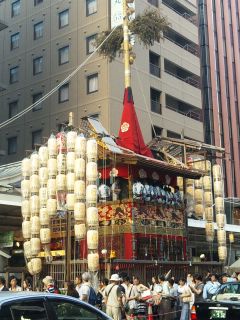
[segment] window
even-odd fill
[[[86,38],[86,48],[87,54],[90,54],[95,50],[96,46],[96,37],[97,35],[95,34],[93,35],[92,35]]]
[[[149,66],[150,74],[154,75],[155,76],[160,78],[160,56],[157,54],[153,52],[149,51]]]
[[[157,7],[158,7],[158,0],[148,0],[148,4],[149,3],[154,6]]]
[[[17,150],[17,137],[10,137],[12,138],[8,138],[8,155],[16,154]]]
[[[67,9],[59,13],[59,29],[60,29],[68,25],[69,25],[69,9]]]
[[[35,58],[33,61],[33,75],[36,75],[42,72],[43,70],[43,57],[37,57],[39,58]]]
[[[38,92],[38,93],[32,95],[32,103],[34,103],[38,101],[43,95],[43,94],[42,92]],[[32,112],[37,111],[42,109],[42,103],[39,104],[31,110],[34,111]]]
[[[58,99],[59,103],[65,102],[69,100],[69,84],[67,84],[69,83],[65,84],[59,88],[59,94]]]
[[[67,46],[60,48],[58,51],[59,65],[61,65],[69,62],[69,46]]]
[[[16,100],[17,101],[13,101],[9,103],[9,118],[11,118],[17,114],[18,112],[18,101]]]
[[[19,46],[20,33],[19,32],[14,34],[11,36],[11,50],[18,48]]]
[[[43,21],[40,22],[34,25],[34,40],[36,40],[43,37]]]
[[[87,77],[87,92],[88,94],[93,93],[97,91],[98,91],[98,74],[94,74]]]
[[[17,66],[10,69],[10,84],[12,84],[18,82],[19,78],[19,67]]]
[[[86,15],[88,16],[97,12],[97,0],[86,0]]]
[[[39,299],[36,299],[36,301],[27,301],[16,302],[11,303],[10,308],[11,313],[12,317],[9,319],[28,319],[33,320],[31,319],[38,320],[47,320],[48,318],[45,307],[44,303]]]
[[[157,126],[153,126],[152,131],[152,138],[155,138],[155,133],[156,135],[157,136],[161,136],[162,134],[163,129]]]
[[[32,148],[33,150],[36,146],[41,145],[42,141],[42,130],[36,130],[38,131],[33,131],[32,134]]]
[[[44,2],[42,1],[44,0],[34,0],[34,6],[36,6]]]
[[[19,15],[20,13],[20,0],[16,0],[18,1],[13,2],[11,6],[11,16],[14,17]]]
[[[162,113],[160,101],[161,99],[161,92],[155,89],[151,88],[150,89],[151,111],[156,113],[160,114]]]

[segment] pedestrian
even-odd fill
[[[78,290],[80,300],[87,302],[89,302],[90,290],[91,285],[90,281],[91,277],[89,273],[88,272],[84,272],[82,275],[82,283],[80,287],[79,292]]]
[[[130,279],[127,275],[123,280],[126,287],[125,302],[125,307],[124,305],[125,312],[127,319],[131,319],[131,318],[135,313],[136,308],[138,299],[139,299],[139,294],[137,288],[134,284],[131,284]]]
[[[67,282],[67,295],[75,298],[79,298],[79,294],[78,292],[75,288],[74,283],[70,282]]]
[[[9,291],[9,290],[6,286],[6,282],[5,278],[1,277],[0,278],[0,291]]]
[[[106,311],[107,315],[111,317],[115,320],[121,320],[121,311],[123,306],[122,299],[122,295],[121,290],[119,286],[120,279],[118,275],[119,274],[112,274],[110,281],[111,282],[105,289],[105,295],[104,297],[106,305]]]
[[[78,275],[77,275],[75,279],[75,283],[76,287],[75,288],[77,291],[79,293],[82,282],[82,275],[80,274]]]
[[[104,279],[100,281],[98,293],[97,291],[97,300],[96,304],[99,309],[105,312],[106,311],[106,307],[104,298],[105,294],[105,290],[107,286],[109,283],[108,279],[106,278],[104,278]]]
[[[170,294],[171,310],[171,314],[170,319],[173,320],[176,318],[177,302],[178,293],[177,290],[176,286],[174,285],[174,281],[173,279],[169,279],[168,284],[169,284]]]
[[[210,277],[210,281],[208,281],[205,285],[203,289],[203,299],[210,299],[215,295],[218,290],[219,286],[220,288],[220,283],[218,281],[218,276],[216,274],[212,274]]]
[[[30,277],[26,277],[23,282],[23,290],[26,291],[32,291],[32,281]]]
[[[9,291],[18,292],[22,291],[22,288],[21,287],[17,285],[18,280],[17,279],[15,276],[11,276],[10,279],[10,286]]]
[[[152,279],[152,284],[150,285],[150,289],[152,293],[153,304],[152,309],[153,314],[154,318],[158,317],[159,311],[159,305],[161,301],[161,297],[160,292],[161,294],[162,288],[160,284],[159,283],[158,278],[157,276],[153,276]]]
[[[55,294],[59,293],[59,292],[55,286],[53,278],[50,276],[46,276],[42,281],[44,286],[43,290],[48,293],[55,293]]]
[[[158,277],[161,288],[161,293],[160,291],[161,297],[161,302],[159,306],[159,310],[160,320],[170,320],[171,318],[171,307],[170,294],[170,290],[169,286],[168,281],[165,280],[165,276],[161,275],[158,276]]]
[[[179,282],[179,289],[180,297],[179,295],[181,306],[181,313],[180,320],[189,320],[190,312],[190,304],[192,301],[192,294],[190,289],[188,285],[186,285],[186,281],[183,277]]]
[[[136,307],[136,313],[138,317],[143,318],[146,316],[147,308],[147,306],[145,300],[142,299],[142,295],[144,291],[149,290],[146,286],[141,283],[139,277],[134,277],[133,283],[136,287],[138,291],[139,296],[139,300]]]
[[[194,294],[194,299],[195,303],[202,302],[203,300],[203,287],[204,289],[203,279],[201,275],[195,275],[194,278],[194,284],[189,285],[189,286],[191,290]]]

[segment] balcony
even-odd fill
[[[167,7],[175,12],[179,15],[181,16],[190,22],[197,26],[197,19],[196,14],[185,7],[178,2],[179,1],[173,0],[162,0],[162,4],[163,4]]]

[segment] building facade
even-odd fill
[[[113,63],[95,53],[85,64],[85,61],[94,50],[94,39],[99,32],[109,29],[112,5],[115,1],[101,0],[1,0],[0,5],[0,21],[4,21],[8,27],[0,31],[0,81],[2,89],[0,93],[0,123],[11,119],[51,90],[73,71],[78,65],[83,64],[78,74],[46,100],[23,116],[3,127],[0,126],[0,160],[1,164],[17,161],[25,156],[25,150],[33,150],[35,145],[44,142],[51,132],[56,132],[67,121],[69,111],[74,112],[75,123],[77,127],[80,118],[86,116],[97,117],[112,134],[117,135],[119,129],[124,88],[124,71],[122,57],[117,57]],[[146,142],[150,141],[154,133],[176,138],[182,135],[203,141],[202,107],[200,85],[200,65],[198,41],[198,27],[196,22],[197,8],[196,0],[135,0],[136,15],[148,8],[155,8],[168,18],[170,25],[164,35],[165,39],[148,49],[144,48],[136,41],[134,48],[137,58],[132,68],[132,86],[135,105],[144,137]]]
[[[212,144],[225,148],[226,152],[225,160],[223,163],[225,182],[225,196],[231,198],[240,198],[240,186],[239,182],[240,176],[240,91],[239,87],[240,79],[240,2],[237,0],[199,0],[200,45],[201,57],[203,100],[205,135],[206,142]]]

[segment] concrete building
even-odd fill
[[[233,199],[233,202],[240,198],[240,186],[239,182],[240,178],[240,86],[239,88],[240,79],[240,2],[236,0],[199,0],[200,43],[202,66],[202,79],[203,99],[205,134],[205,142],[223,147],[226,151],[226,159],[223,163],[225,182],[225,193],[226,197]]]
[[[110,29],[111,1],[105,0],[2,0],[0,4],[0,19],[9,27],[0,31],[0,82],[5,90],[0,92],[0,123],[11,118],[48,92],[85,60],[94,49],[94,39],[97,33]],[[200,67],[198,44],[198,28],[196,24],[197,5],[195,0],[135,0],[136,15],[146,8],[157,8],[167,17],[170,24],[163,41],[154,44],[149,50],[136,43],[134,47],[137,57],[132,69],[132,86],[136,109],[146,142],[150,141],[153,135],[151,121],[157,133],[177,138],[181,135],[203,141],[202,118],[201,114]],[[76,126],[80,117],[87,116],[97,117],[110,132],[117,135],[119,128],[124,87],[124,74],[122,56],[111,63],[106,59],[95,54],[67,84],[40,105],[17,120],[0,129],[1,164],[20,160],[25,154],[25,150],[34,150],[34,145],[44,142],[44,137],[57,130],[67,121],[69,112],[74,111]]]

